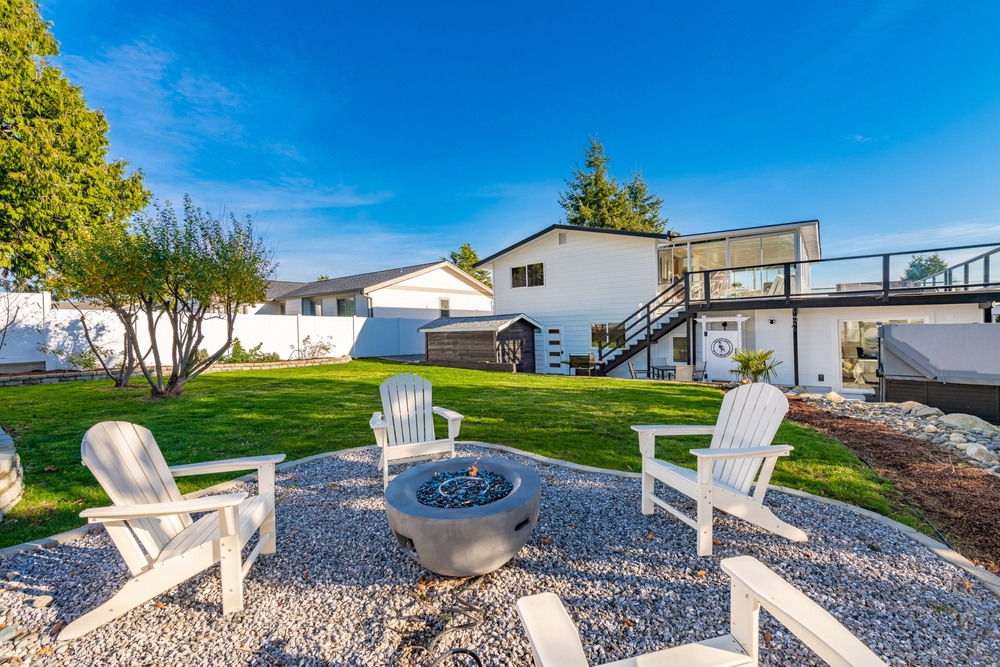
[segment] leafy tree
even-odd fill
[[[663,200],[650,192],[640,172],[633,172],[629,180],[621,185],[607,172],[610,159],[606,155],[604,145],[595,137],[591,137],[585,151],[584,167],[573,167],[573,178],[566,181],[568,191],[560,193],[559,203],[564,208],[567,223],[580,226],[660,233],[664,231],[667,219],[661,218],[660,212]]]
[[[324,274],[317,277],[317,282],[320,281],[325,281],[330,280],[329,275]]]
[[[491,288],[493,287],[491,275],[487,270],[480,269],[475,266],[480,260],[478,253],[474,250],[469,242],[464,242],[457,251],[450,252],[447,260],[456,266]]]
[[[64,289],[76,297],[90,299],[114,311],[124,327],[130,349],[155,398],[180,396],[186,383],[215,363],[231,347],[236,316],[244,305],[262,302],[276,268],[272,251],[254,229],[251,220],[240,221],[232,214],[215,218],[197,208],[185,196],[183,220],[179,220],[168,203],[151,217],[137,218],[129,229],[110,224],[89,228],[62,256],[59,279]],[[204,325],[210,319],[222,319],[226,328],[226,342],[213,352],[203,351]],[[164,338],[155,336],[160,319],[165,320],[171,331],[169,352],[161,348]],[[165,365],[171,366],[168,377]]]
[[[21,283],[46,274],[59,246],[72,240],[87,223],[113,219],[123,220],[146,206],[150,198],[142,183],[142,172],[126,175],[127,162],[119,160],[107,162],[108,124],[102,113],[87,108],[79,87],[73,86],[48,59],[58,54],[58,45],[32,0],[3,0],[0,4],[0,268]]]
[[[917,281],[947,269],[949,265],[937,254],[928,256],[922,255],[912,256],[911,260],[905,268],[902,279],[908,281]]]

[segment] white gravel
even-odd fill
[[[455,602],[456,586],[467,601],[485,609],[485,622],[478,628],[450,633],[435,650],[468,645],[492,665],[528,665],[531,657],[513,606],[518,597],[542,591],[556,591],[577,623],[591,663],[597,664],[728,632],[728,580],[718,567],[721,558],[743,554],[756,556],[828,610],[892,665],[997,665],[1000,658],[1000,600],[961,571],[894,530],[846,510],[776,493],[767,502],[779,516],[810,533],[810,542],[794,545],[727,516],[716,515],[716,556],[697,558],[693,531],[663,513],[645,518],[639,511],[639,481],[610,475],[586,474],[513,456],[539,471],[544,482],[539,527],[516,560],[480,580],[438,580],[398,549],[384,518],[381,483],[371,450],[311,462],[279,475],[278,554],[260,558],[246,580],[246,610],[230,617],[221,617],[218,572],[214,568],[81,639],[60,643],[48,634],[58,621],[72,619],[118,591],[128,573],[104,532],[56,548],[0,559],[0,622],[15,630],[0,629],[0,667],[17,656],[19,665],[427,665],[431,655],[423,649],[440,629],[466,620],[442,613]],[[810,651],[764,613],[762,621],[762,665],[820,665]],[[43,594],[55,598],[47,608],[33,609],[32,601]],[[461,454],[510,455],[471,447],[459,447]]]

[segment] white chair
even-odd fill
[[[743,385],[725,394],[716,426],[631,426],[638,433],[642,462],[642,513],[648,515],[654,513],[654,506],[661,507],[697,531],[697,552],[699,556],[711,556],[713,543],[712,534],[713,507],[717,507],[733,515],[793,541],[807,541],[807,534],[779,519],[762,503],[778,457],[787,456],[794,448],[789,445],[771,445],[772,440],[788,408],[787,400],[780,390],[768,384],[756,383]],[[689,450],[697,457],[697,472],[655,458],[655,437],[680,435],[713,435],[710,448]],[[656,479],[695,500],[698,509],[695,521],[653,493]],[[752,495],[748,492],[756,477],[757,481]]]
[[[369,422],[381,451],[379,465],[382,470],[385,488],[394,476],[389,474],[389,466],[445,457],[454,457],[455,440],[458,436],[463,415],[440,407],[433,406],[431,383],[422,377],[409,374],[399,374],[388,379],[379,386],[384,413],[375,412]],[[436,413],[448,421],[448,438],[436,440],[433,417]]]
[[[759,609],[764,608],[821,658],[834,667],[888,667],[883,661],[828,612],[754,558],[746,556],[722,560],[721,568],[731,578],[730,634],[609,663],[605,667],[756,667],[759,663]],[[517,609],[532,649],[536,667],[589,667],[577,630],[558,597],[552,593],[543,593],[518,599]]]
[[[243,580],[258,555],[275,552],[275,464],[286,458],[283,454],[243,458],[168,467],[149,429],[126,422],[102,422],[88,430],[81,444],[82,459],[109,496],[115,506],[85,509],[80,515],[92,523],[102,523],[133,575],[114,597],[66,626],[59,635],[60,641],[79,637],[220,562],[223,614],[243,610]],[[180,494],[173,477],[233,472],[256,469],[258,473],[258,495],[250,497],[244,492],[185,499]],[[242,562],[241,550],[259,528],[260,538],[246,562]],[[190,513],[207,513],[195,522]]]

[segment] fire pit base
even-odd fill
[[[537,522],[540,500],[540,479],[533,470],[516,462],[493,458],[462,457],[437,461],[412,467],[391,481],[385,492],[386,513],[389,524],[400,546],[424,567],[442,575],[459,577],[480,575],[493,571],[508,562],[527,542]],[[474,466],[480,470],[503,475],[514,487],[507,496],[484,505],[455,508],[432,507],[417,501],[417,490],[438,473],[451,473]]]

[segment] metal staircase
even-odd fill
[[[689,320],[694,313],[686,306],[687,283],[686,279],[680,279],[662,291],[649,302],[641,307],[617,326],[609,330],[607,335],[598,346],[598,360],[600,364],[600,373],[604,375],[626,362],[640,352],[649,349],[650,345]]]

